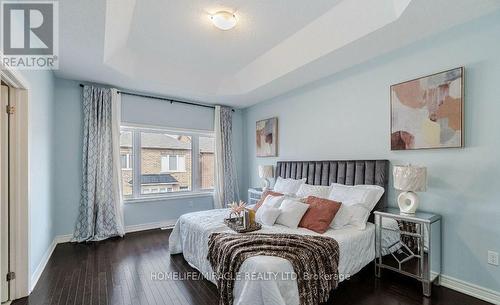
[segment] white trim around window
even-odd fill
[[[171,127],[167,127],[156,125],[150,125],[134,123],[128,123],[124,122],[121,129],[132,130],[140,130],[146,132],[152,131],[155,132],[162,132],[178,134],[187,134],[185,135],[195,134],[205,136],[214,137],[215,135],[214,131],[210,130],[197,129],[179,128]]]
[[[168,193],[168,195],[163,194],[156,196],[153,195],[143,196],[139,198],[134,198],[124,199],[125,204],[142,203],[156,203],[162,201],[177,199],[188,198],[209,197],[213,197],[213,191],[201,191],[199,192],[176,192]]]
[[[123,198],[126,203],[154,201],[160,201],[166,199],[170,199],[188,197],[203,197],[213,195],[213,190],[202,189],[201,180],[200,163],[200,152],[199,137],[214,137],[214,133],[210,131],[200,131],[187,129],[169,128],[163,128],[140,125],[127,125],[121,127],[121,132],[131,132],[131,138],[132,152],[130,156],[132,172],[132,196],[127,196]],[[142,151],[141,138],[141,133],[154,133],[186,136],[191,138],[190,156],[191,190],[183,190],[178,191],[143,194],[141,188],[141,175],[142,171],[141,167],[143,163],[141,155]],[[165,149],[161,154],[160,160],[156,161],[158,165],[158,175],[167,174],[174,176],[181,175],[189,170],[187,156],[174,152]],[[159,181],[152,183],[148,181],[148,184],[154,184],[158,185],[167,181]],[[176,168],[170,168],[173,163],[173,158],[176,158],[175,162]],[[179,190],[186,185],[179,185]]]

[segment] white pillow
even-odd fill
[[[296,229],[301,219],[308,209],[309,205],[301,202],[289,199],[285,199],[281,205],[280,210],[281,212],[276,220],[276,223],[284,225],[290,228]]]
[[[306,184],[302,184],[297,192],[296,196],[300,198],[309,197],[309,196],[313,196],[321,198],[328,198],[329,194],[330,194],[331,186],[312,185]]]
[[[261,206],[257,211],[255,216],[255,220],[260,223],[264,225],[271,226],[273,226],[281,212],[282,211],[278,208],[270,207],[263,207]]]
[[[263,207],[268,208],[279,208],[281,204],[285,197],[286,196],[279,196],[267,195],[259,209]]]
[[[369,211],[364,207],[360,204],[356,204],[351,206],[347,206],[342,204],[339,210],[335,216],[330,226],[334,229],[341,229],[347,227],[354,227],[360,230],[364,230],[366,227],[366,222],[369,216]]]
[[[346,226],[351,225],[361,230],[365,229],[367,221],[371,212],[384,193],[384,188],[374,185],[363,185],[349,186],[335,183],[331,185],[331,191],[328,199],[343,203],[341,207],[332,222],[331,226],[335,229],[339,229]]]
[[[305,183],[307,179],[303,178],[298,180],[288,178],[286,179],[281,178],[283,177],[278,177],[274,186],[273,191],[288,195],[295,195],[299,189],[301,185]]]

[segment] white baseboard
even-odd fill
[[[40,278],[42,273],[46,266],[57,244],[56,239],[54,239],[47,250],[44,254],[39,264],[32,275],[30,281],[29,289],[28,293],[31,294],[36,284]]]
[[[60,235],[56,236],[42,258],[42,259],[30,279],[29,292],[31,294],[48,262],[53,252],[58,244],[69,242],[72,240],[73,236],[71,233],[67,235]],[[127,233],[163,228],[172,228],[175,224],[177,220],[169,220],[169,221],[149,223],[145,224],[134,225],[126,226],[124,231]]]
[[[163,228],[173,228],[176,222],[176,220],[170,220],[168,221],[158,222],[126,226],[125,229],[125,233],[129,233],[148,230]],[[64,243],[69,242],[72,240],[73,236],[72,234],[67,234],[69,235],[59,235],[55,237],[56,244]]]
[[[135,225],[126,226],[125,231],[126,233],[130,233],[135,232],[148,230],[162,228],[173,228],[177,220],[171,220],[167,221],[150,223]]]
[[[69,235],[59,235],[54,238],[54,239],[57,245],[58,244],[69,242],[72,240],[73,236],[72,234],[67,234]]]
[[[486,288],[461,280],[445,275],[440,275],[440,285],[451,289],[471,296],[494,304],[500,305],[500,292],[499,292]]]

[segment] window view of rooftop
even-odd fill
[[[148,195],[175,192],[193,191],[193,145],[193,140],[191,136],[154,132],[139,132],[140,142],[140,178],[138,179],[140,195]],[[214,185],[214,138],[201,136],[197,137],[199,150],[198,155],[199,165],[198,178],[200,182],[199,188],[203,190],[212,189]],[[130,198],[133,194],[134,172],[134,166],[133,131],[123,131],[121,135],[121,156],[122,178],[123,195]]]

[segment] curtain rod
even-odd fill
[[[165,101],[167,101],[171,103],[177,103],[195,106],[208,108],[215,109],[215,106],[208,105],[191,102],[186,101],[182,101],[173,99],[155,96],[136,93],[119,90],[117,92],[120,94],[125,94],[125,95],[141,97],[146,98],[155,99]],[[80,87],[84,87],[84,85],[80,83]],[[236,110],[232,109],[231,109],[233,113]]]

